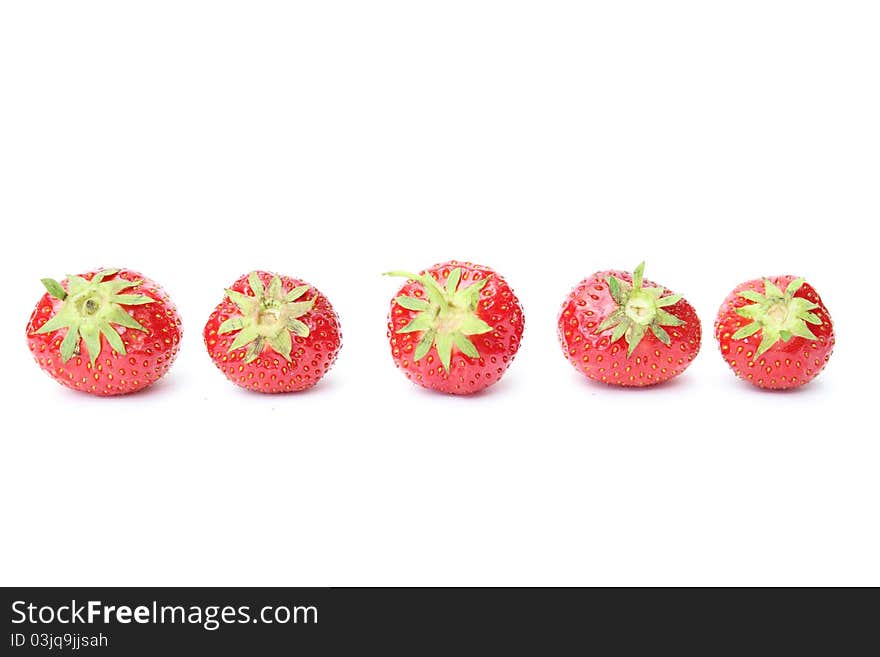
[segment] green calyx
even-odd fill
[[[266,289],[256,272],[250,272],[248,280],[253,297],[227,288],[226,294],[241,314],[227,318],[218,329],[218,335],[238,331],[228,352],[247,346],[244,362],[249,363],[255,360],[267,345],[289,362],[292,348],[292,335],[304,338],[310,334],[309,327],[299,319],[312,310],[317,297],[304,301],[297,301],[310,289],[307,284],[285,291],[279,276],[275,275]]]
[[[413,355],[413,361],[418,361],[427,355],[432,346],[436,347],[443,368],[449,373],[453,345],[470,358],[479,358],[480,354],[468,336],[487,333],[495,330],[476,314],[481,291],[489,280],[483,279],[463,288],[459,287],[462,273],[461,268],[455,268],[450,272],[444,288],[428,273],[418,275],[403,271],[388,272],[384,275],[402,277],[420,282],[425,290],[425,298],[399,296],[394,301],[403,308],[418,312],[407,325],[395,332],[400,334],[419,332],[423,333]]]
[[[652,332],[659,341],[668,346],[672,341],[664,326],[680,326],[685,322],[662,308],[676,304],[683,296],[676,294],[663,296],[664,288],[660,287],[643,288],[644,261],[633,272],[632,285],[613,276],[606,277],[611,295],[618,307],[596,329],[597,334],[612,328],[611,343],[623,338],[628,345],[627,356],[631,356],[633,352],[648,331]]]
[[[765,291],[763,295],[753,290],[740,291],[739,296],[753,302],[736,310],[737,314],[752,321],[738,330],[732,337],[736,340],[746,338],[762,330],[761,341],[757,350],[758,357],[781,340],[786,342],[795,336],[817,341],[817,337],[810,329],[808,324],[821,325],[821,319],[811,311],[817,309],[819,305],[804,298],[793,296],[805,283],[803,277],[791,281],[784,292],[768,279],[764,280]]]
[[[103,280],[117,273],[117,269],[101,270],[89,280],[79,276],[67,275],[68,291],[53,279],[41,279],[43,284],[51,296],[64,301],[60,310],[36,332],[44,334],[66,327],[68,331],[60,347],[62,361],[66,363],[72,356],[80,354],[80,343],[84,344],[93,367],[101,350],[101,334],[105,337],[112,348],[119,354],[126,354],[124,343],[115,325],[136,330],[147,330],[122,307],[151,303],[155,300],[143,294],[122,294],[123,290],[140,285],[142,281],[131,281],[120,278]]]

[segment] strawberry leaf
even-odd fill
[[[45,278],[40,280],[50,295],[60,300],[66,299],[67,293],[59,283],[53,279]]]

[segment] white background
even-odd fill
[[[878,509],[876,236],[880,166],[880,17],[875,3],[837,2],[467,2],[152,2],[4,3],[0,12],[0,209],[2,239],[3,323],[0,583],[11,585],[391,585],[880,584]],[[178,361],[164,380],[144,394],[104,400],[67,391],[38,370],[25,345],[24,326],[42,291],[39,279],[103,266],[138,268],[164,285],[180,307],[186,333]],[[416,389],[393,367],[384,333],[388,303],[400,282],[378,275],[391,268],[417,269],[453,257],[491,265],[507,278],[526,308],[526,332],[519,356],[501,383],[474,399],[445,397]],[[633,268],[645,257],[648,277],[686,295],[703,318],[704,350],[683,377],[657,389],[619,390],[588,383],[562,357],[555,335],[558,306],[574,283],[599,268]],[[343,321],[344,344],[336,366],[315,390],[297,396],[262,396],[236,389],[212,366],[201,339],[202,324],[234,278],[257,266],[303,277],[329,295]],[[803,274],[819,290],[836,323],[838,345],[828,368],[812,385],[791,394],[763,393],[734,378],[718,353],[710,328],[720,301],[740,280],[779,273]]]

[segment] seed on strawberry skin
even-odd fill
[[[726,297],[719,310],[715,323],[715,334],[722,356],[736,375],[760,388],[781,390],[799,387],[814,379],[825,367],[833,350],[835,338],[831,316],[815,289],[801,277],[785,275],[749,280],[739,285]]]

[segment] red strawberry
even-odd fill
[[[27,327],[29,348],[40,367],[65,386],[102,396],[131,393],[151,385],[166,373],[177,354],[182,334],[181,321],[171,300],[159,285],[136,272],[124,269],[106,269],[68,277],[61,284],[51,278],[42,281],[47,290],[33,312]]]
[[[679,295],[670,293],[643,277],[644,262],[631,273],[617,271],[598,272],[580,282],[567,297],[558,316],[558,335],[565,356],[577,370],[594,380],[621,386],[645,386],[664,382],[683,372],[699,352],[701,340],[701,325],[693,307]]]
[[[498,381],[509,366],[518,350],[524,327],[524,314],[519,301],[503,278],[490,268],[468,263],[450,261],[429,268],[418,275],[406,272],[390,272],[386,275],[405,277],[409,279],[392,301],[388,321],[388,335],[395,363],[409,379],[424,387],[452,394],[472,394]]]
[[[302,391],[315,385],[333,365],[341,345],[341,335],[339,319],[328,299],[315,288],[301,280],[262,271],[256,271],[240,277],[226,292],[226,298],[215,308],[204,329],[204,338],[208,351],[216,366],[233,382],[242,387],[258,392],[273,393]]]
[[[738,285],[726,298],[719,311],[715,325],[715,336],[719,343],[722,355],[736,374],[760,388],[785,389],[802,385],[813,379],[825,367],[833,348],[835,340],[832,322],[827,309],[814,289],[802,279],[787,275],[763,279],[754,279]]]

